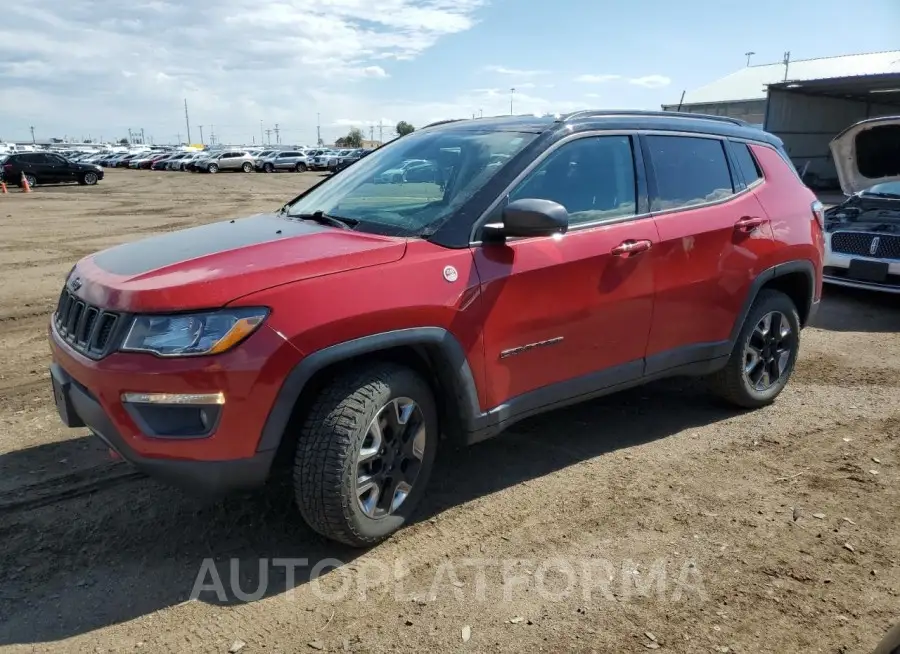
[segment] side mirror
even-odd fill
[[[549,200],[532,198],[526,198],[511,202],[502,211],[502,223],[485,224],[483,228],[483,241],[488,242],[502,241],[508,237],[525,237],[546,236],[566,233],[569,225],[569,218],[567,210],[563,205]]]

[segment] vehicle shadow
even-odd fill
[[[198,580],[209,588],[194,598],[212,604],[237,604],[284,593],[289,587],[286,565],[274,559],[304,559],[307,563],[292,570],[296,587],[347,563],[364,553],[321,539],[305,526],[293,505],[289,486],[277,481],[264,491],[205,502],[139,477],[82,496],[31,508],[0,510],[3,544],[0,561],[0,645],[31,644],[59,640],[147,615],[189,600]],[[417,520],[428,520],[447,509],[613,451],[667,437],[688,428],[715,423],[737,414],[709,397],[697,380],[667,380],[521,422],[498,438],[467,448],[444,447]],[[66,443],[45,445],[0,456],[0,470],[28,470],[31,461],[52,461],[69,451],[86,449],[87,436]],[[208,573],[213,566],[225,593],[217,594],[216,578]],[[316,563],[329,560],[328,567],[316,569]],[[402,542],[403,530],[392,538]]]
[[[885,332],[900,332],[900,303],[896,294],[826,285],[818,312],[810,326],[831,331],[880,333]]]

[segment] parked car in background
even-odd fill
[[[352,150],[348,153],[341,156],[338,159],[335,166],[333,167],[332,172],[337,172],[345,168],[354,163],[371,152],[371,150],[360,148],[361,149]]]
[[[232,172],[241,171],[247,173],[253,172],[254,168],[254,160],[252,155],[246,151],[240,150],[227,150],[203,160],[203,165],[197,167],[197,171],[212,173],[231,171]]]
[[[337,151],[331,150],[319,150],[317,154],[313,154],[310,158],[310,162],[309,166],[310,170],[327,170],[329,161],[337,157]]]
[[[2,168],[2,179],[8,183],[20,184],[23,178],[28,182],[29,186],[70,182],[85,185],[94,185],[105,176],[101,166],[91,164],[72,162],[57,154],[49,152],[26,152],[3,155]]]
[[[900,294],[900,150],[885,145],[900,143],[900,115],[865,120],[850,127],[833,139],[830,145],[842,190],[848,197],[844,202],[825,211],[826,256],[824,274],[825,283]]]
[[[281,171],[306,172],[309,168],[309,161],[307,156],[301,151],[283,151],[272,154],[267,158],[257,162],[257,169],[269,173]]]
[[[411,170],[415,171],[418,168],[425,167],[430,170],[434,167],[433,163],[425,160],[417,159],[412,159],[402,162],[399,166],[383,171],[374,178],[375,183],[401,183],[408,181],[407,176]]]

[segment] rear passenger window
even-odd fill
[[[744,143],[736,142],[732,142],[732,149],[747,186],[749,186],[758,180],[762,178],[762,174],[748,145]]]
[[[661,211],[713,202],[726,198],[735,192],[722,141],[717,139],[674,136],[646,136],[656,180],[657,192],[651,199],[651,210]]]

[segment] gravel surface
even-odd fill
[[[98,187],[50,187],[0,196],[0,501],[0,651],[146,652],[539,652],[869,652],[900,615],[900,400],[900,307],[895,297],[828,289],[815,324],[803,332],[801,357],[791,383],[773,406],[754,412],[734,412],[713,401],[696,380],[670,380],[532,419],[491,441],[460,451],[443,450],[418,522],[375,549],[357,552],[320,539],[303,525],[284,485],[217,501],[201,500],[152,482],[116,462],[83,430],[67,430],[57,421],[49,390],[46,325],[65,273],[78,258],[103,247],[162,231],[273,209],[319,178],[316,174],[224,174],[213,176],[143,171],[110,171]]]

